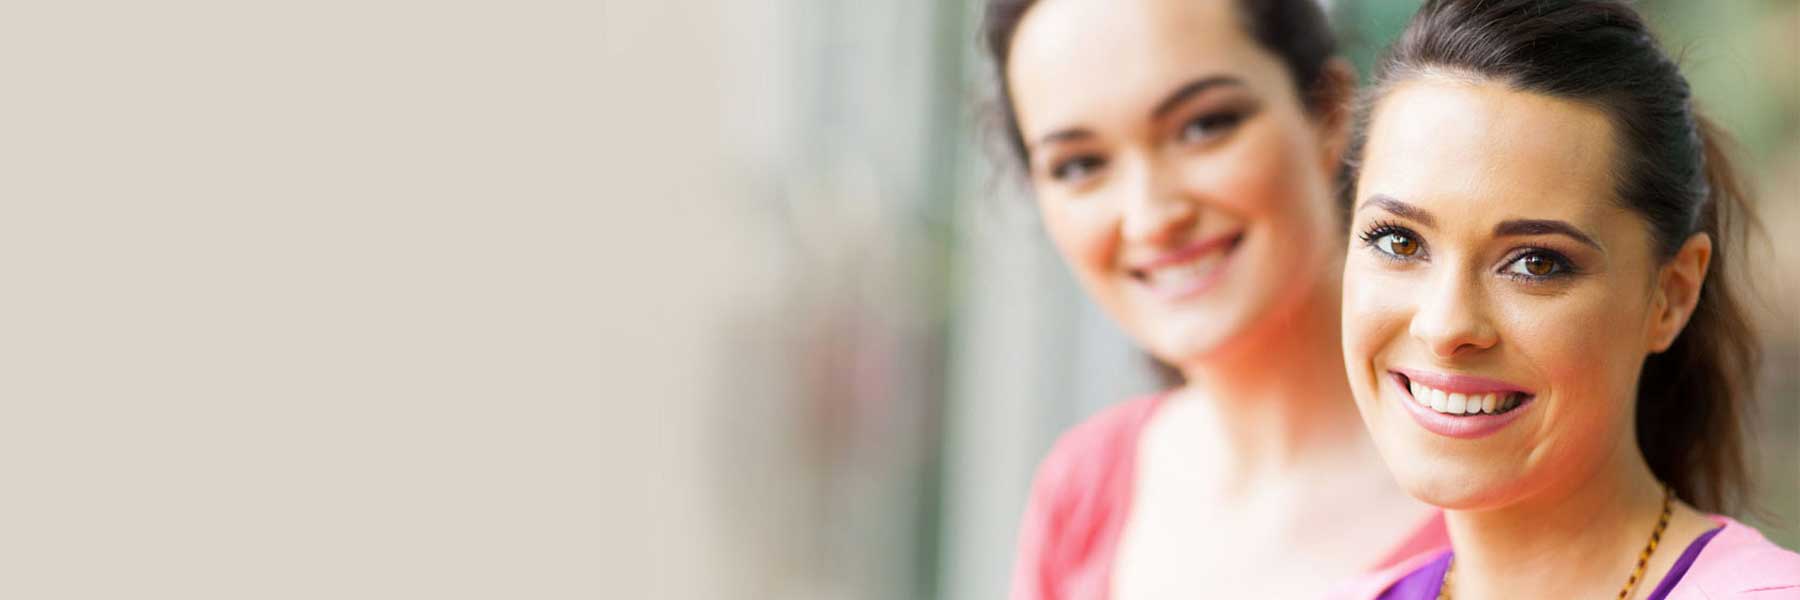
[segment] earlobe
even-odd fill
[[[1654,320],[1649,350],[1653,353],[1665,351],[1673,344],[1697,308],[1710,265],[1712,246],[1709,234],[1697,233],[1690,237],[1670,260],[1661,269],[1653,305]]]

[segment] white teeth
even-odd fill
[[[1493,414],[1505,412],[1517,406],[1524,396],[1517,393],[1494,393],[1478,394],[1448,393],[1425,386],[1416,382],[1408,381],[1409,387],[1414,401],[1437,412],[1454,415]]]
[[[1158,287],[1181,287],[1189,284],[1214,271],[1223,261],[1225,252],[1210,252],[1205,255],[1183,263],[1158,268],[1148,271],[1146,279],[1152,285]]]

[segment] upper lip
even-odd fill
[[[1392,371],[1424,386],[1450,393],[1474,394],[1497,393],[1520,393],[1530,395],[1530,391],[1521,386],[1499,380],[1470,375],[1442,373],[1430,371],[1401,368],[1396,368]]]
[[[1224,249],[1235,243],[1244,233],[1240,230],[1196,241],[1133,266],[1133,271],[1142,273],[1159,268],[1182,263],[1212,251]]]

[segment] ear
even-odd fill
[[[1312,92],[1307,99],[1311,104],[1309,108],[1319,132],[1322,151],[1321,159],[1328,172],[1336,173],[1348,143],[1352,118],[1356,85],[1356,75],[1353,65],[1339,56],[1326,61]]]
[[[1686,325],[1697,306],[1708,269],[1713,248],[1709,234],[1697,233],[1689,238],[1670,261],[1661,268],[1652,299],[1652,310],[1647,349],[1652,353],[1662,352],[1668,349]]]

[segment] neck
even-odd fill
[[[1663,489],[1636,450],[1635,439],[1628,439],[1591,476],[1566,489],[1542,492],[1523,502],[1491,510],[1447,511],[1446,520],[1455,549],[1454,592],[1458,600],[1529,597],[1614,597],[1632,572],[1662,509]],[[1640,592],[1656,583],[1639,581]]]
[[[1171,400],[1186,409],[1204,413],[1219,446],[1221,466],[1237,480],[1257,479],[1261,473],[1293,475],[1295,468],[1327,462],[1358,461],[1374,464],[1373,454],[1351,396],[1340,349],[1339,278],[1325,276],[1315,289],[1261,320],[1261,324],[1240,336],[1230,347],[1181,368],[1187,382]]]

